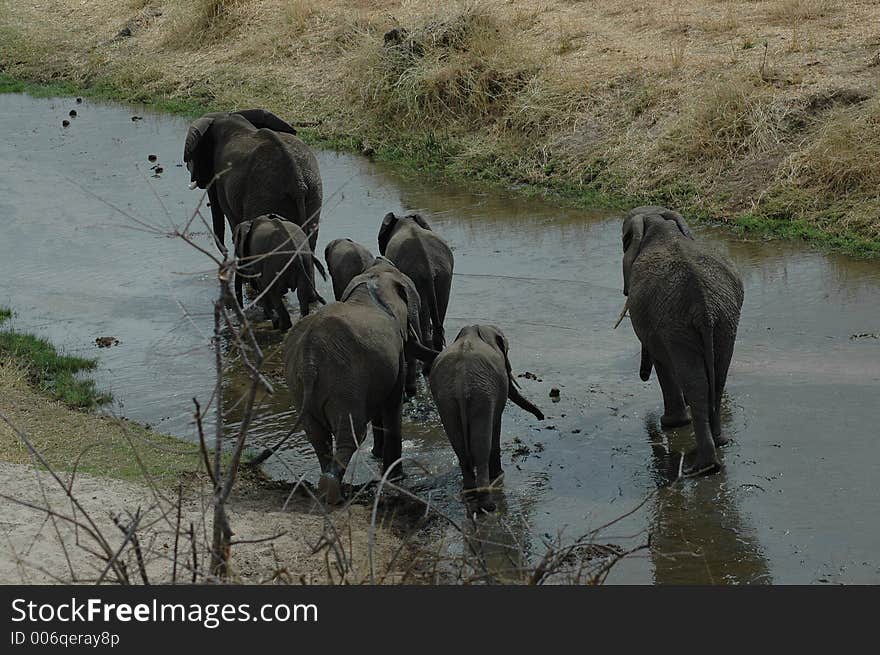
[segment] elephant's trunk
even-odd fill
[[[622,321],[626,314],[628,310],[628,297],[621,310],[616,322],[613,327],[613,329],[616,329]]]

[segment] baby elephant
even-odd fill
[[[339,301],[349,283],[353,278],[367,270],[374,263],[374,256],[366,247],[348,238],[332,240],[326,247],[324,253],[328,271],[332,279],[335,299]]]
[[[501,420],[507,399],[543,420],[543,413],[520,394],[512,374],[508,354],[508,340],[497,327],[485,325],[473,325],[462,329],[452,344],[436,358],[430,373],[429,383],[442,423],[459,461],[469,511],[495,511],[495,504],[491,501],[487,487],[502,476],[500,449]]]
[[[261,302],[267,318],[271,318],[274,328],[286,331],[293,325],[283,301],[286,292],[296,290],[302,316],[309,314],[309,305],[315,302],[326,303],[315,288],[314,271],[316,267],[323,278],[327,279],[324,268],[311,251],[307,237],[299,226],[274,214],[267,214],[250,221],[245,221],[236,226],[234,233],[235,252],[240,264],[236,278],[236,294],[238,302],[242,304],[241,289],[241,279],[247,279],[256,292],[263,295]]]

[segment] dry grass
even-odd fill
[[[107,82],[129,99],[192,100],[213,108],[262,105],[296,121],[320,123],[319,136],[353,145],[368,140],[379,156],[505,182],[530,182],[580,196],[624,194],[630,200],[668,201],[713,217],[729,219],[754,211],[759,200],[793,183],[788,161],[804,161],[819,135],[834,132],[834,123],[848,118],[831,106],[815,106],[804,114],[811,98],[835,88],[874,97],[880,76],[880,41],[876,33],[880,7],[874,0],[841,3],[821,0],[638,1],[597,0],[593,2],[502,0],[415,2],[408,0],[153,0],[163,13],[125,40],[108,42],[135,10],[126,3],[98,0],[83,5],[73,0],[35,0],[26,4],[0,0],[0,61],[8,74],[50,80],[60,77],[83,83]],[[845,222],[829,218],[828,204],[804,203],[796,214],[832,233]],[[849,187],[849,201],[874,198],[874,187]],[[403,37],[385,44],[385,35],[396,28]]]
[[[779,102],[775,92],[754,75],[734,75],[720,77],[691,99],[682,109],[682,114],[667,134],[667,146],[674,155],[684,157],[687,161],[699,164],[720,160],[726,162],[773,150],[784,140],[786,131],[786,117],[790,109],[785,102]]]
[[[772,20],[789,21],[811,20],[828,17],[837,11],[842,3],[837,0],[783,0],[779,2],[771,3],[767,16]]]

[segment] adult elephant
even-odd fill
[[[414,282],[422,303],[420,321],[423,335],[427,340],[429,333],[435,350],[442,350],[445,344],[444,322],[449,300],[454,264],[452,251],[444,239],[433,232],[427,221],[419,213],[401,217],[389,212],[383,219],[378,236],[379,252],[388,258]]]
[[[322,186],[317,160],[306,144],[297,137],[293,127],[272,113],[260,108],[229,113],[209,113],[195,120],[189,128],[184,149],[184,160],[191,175],[191,188],[207,189],[211,208],[214,234],[219,248],[224,248],[225,228],[224,215],[233,230],[239,223],[266,214],[274,213],[299,225],[308,236],[311,249],[315,252],[322,201]]]
[[[721,435],[720,404],[732,356],[743,298],[742,282],[733,264],[695,241],[683,217],[665,207],[647,206],[631,210],[622,224],[624,292],[634,330],[642,345],[640,377],[647,382],[652,368],[656,369],[664,400],[664,413],[661,422],[664,427],[682,426],[693,420],[696,447],[688,472],[714,472],[721,466],[715,449],[728,441]],[[692,412],[688,418],[687,405]]]
[[[334,239],[325,247],[324,256],[328,271],[332,279],[335,299],[340,301],[344,291],[352,279],[363,272],[372,265],[375,259],[372,253],[364,246],[348,238]]]
[[[353,454],[366,435],[367,425],[372,421],[374,434],[382,436],[383,469],[387,472],[402,455],[401,422],[406,355],[410,353],[430,365],[437,353],[424,347],[418,338],[410,308],[412,302],[405,277],[394,267],[371,268],[353,279],[343,294],[341,302],[331,304],[296,323],[285,341],[285,375],[301,424],[314,448],[322,470],[318,489],[329,504],[337,503],[340,497],[341,482]],[[392,473],[400,474],[399,466]],[[336,437],[335,453],[332,439]]]

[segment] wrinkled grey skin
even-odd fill
[[[296,291],[301,315],[306,316],[312,303],[327,304],[315,288],[315,267],[326,280],[326,275],[320,262],[311,251],[305,234],[300,227],[274,214],[269,214],[239,224],[235,229],[233,235],[240,279],[247,279],[258,295],[266,291],[261,300],[266,316],[272,320],[274,328],[286,331],[293,325],[283,299],[287,291]]]
[[[717,471],[721,464],[715,449],[728,441],[721,434],[720,405],[734,346],[743,298],[742,282],[733,264],[721,255],[711,252],[694,240],[683,218],[677,213],[661,207],[638,207],[629,213],[622,225],[624,290],[634,331],[642,344],[641,379],[648,380],[652,368],[656,369],[664,400],[663,427],[686,425],[692,417],[697,449],[690,454],[687,470],[692,473]]]
[[[214,232],[219,248],[223,248],[225,229],[224,215],[233,230],[241,222],[266,214],[275,213],[299,225],[308,236],[311,249],[315,252],[322,199],[322,185],[316,158],[307,145],[295,136],[296,130],[282,119],[265,110],[256,109],[230,113],[208,113],[191,124],[185,143],[184,160],[191,175],[191,180],[198,188],[207,189],[211,208]]]
[[[385,272],[391,273],[403,283],[406,289],[407,299],[407,308],[409,319],[416,337],[420,343],[425,344],[420,324],[421,306],[421,300],[415,285],[409,277],[400,271],[389,259],[381,255],[375,258],[368,270],[372,273]],[[417,380],[416,357],[410,349],[405,358],[406,371],[404,391],[407,397],[413,397],[417,392],[416,378]],[[373,454],[381,458],[381,443],[374,443]]]
[[[348,238],[336,239],[327,244],[324,253],[328,271],[332,279],[335,299],[340,300],[344,291],[352,279],[363,272],[373,264],[375,258],[366,247]]]
[[[429,365],[437,353],[424,347],[417,338],[410,313],[406,281],[400,272],[390,267],[386,270],[371,268],[351,281],[340,302],[331,304],[297,322],[287,335],[284,354],[286,378],[300,421],[317,455],[322,472],[319,488],[329,504],[338,502],[342,477],[356,448],[365,439],[368,423],[373,422],[374,435],[381,435],[383,464],[386,471],[401,457],[401,411],[404,383],[404,361],[408,351]],[[402,474],[399,464],[392,470],[392,475]],[[335,454],[332,445],[332,435],[336,438]]]
[[[433,232],[425,219],[417,213],[400,218],[389,212],[384,218],[379,231],[378,240],[380,253],[390,259],[398,268],[412,279],[420,296],[422,305],[420,320],[423,336],[427,340],[430,334],[434,349],[440,351],[445,345],[445,334],[443,326],[449,300],[454,264],[453,253],[445,241]]]
[[[462,329],[452,344],[437,357],[431,368],[429,383],[443,426],[457,456],[463,476],[463,486],[470,511],[495,511],[495,505],[486,489],[503,475],[500,451],[501,418],[508,399],[540,420],[544,419],[543,412],[522,396],[513,377],[508,356],[508,341],[499,328],[487,325],[472,325]]]

